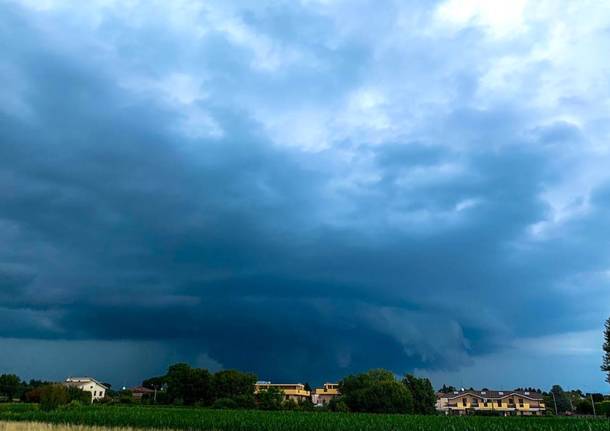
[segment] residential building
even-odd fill
[[[96,380],[90,377],[70,377],[65,380],[64,384],[67,386],[76,387],[82,390],[91,394],[91,401],[100,400],[104,397],[108,388],[104,385]]]
[[[316,388],[312,396],[312,401],[315,405],[319,406],[323,406],[329,404],[330,400],[340,395],[339,389],[339,385],[336,383],[325,383],[322,388]]]
[[[128,390],[132,395],[135,400],[140,400],[145,396],[147,396],[152,399],[154,397],[155,391],[151,389],[141,386],[136,386],[138,387],[129,388]]]
[[[438,393],[436,406],[437,410],[446,414],[461,415],[483,412],[507,416],[512,415],[521,415],[525,416],[538,415],[543,415],[545,411],[545,406],[542,395],[536,392],[522,391],[480,391],[462,390],[449,393]]]
[[[255,394],[256,394],[263,390],[267,390],[273,387],[281,390],[284,395],[286,401],[291,399],[295,401],[300,402],[310,398],[310,391],[305,390],[304,385],[299,383],[293,384],[276,384],[266,381],[260,381],[255,383]]]

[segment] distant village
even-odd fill
[[[171,365],[166,375],[147,379],[138,386],[116,390],[93,377],[69,377],[58,383],[37,381],[21,382],[17,375],[0,375],[0,400],[44,403],[46,391],[64,392],[64,402],[75,402],[102,404],[172,404],[206,406],[214,408],[235,408],[271,410],[285,409],[428,414],[460,415],[532,416],[555,415],[610,415],[610,397],[602,394],[585,394],[580,391],[566,391],[555,385],[548,393],[534,388],[519,388],[514,390],[460,389],[445,385],[438,391],[434,391],[429,380],[409,375],[399,381],[390,371],[374,370],[346,377],[339,382],[329,382],[315,388],[303,383],[280,383],[256,380],[256,375],[235,370],[225,370],[213,373],[184,364]]]
[[[436,400],[435,407],[437,411],[446,414],[466,415],[470,412],[496,412],[502,415],[544,415],[546,408],[542,393],[519,390],[515,391],[488,391],[460,390],[447,393],[436,393]],[[272,383],[268,381],[257,381],[254,386],[254,395],[273,388],[281,391],[285,401],[293,401],[297,403],[311,402],[315,407],[324,407],[341,395],[338,383],[326,383],[320,388],[308,390],[304,384],[298,383]],[[84,391],[91,393],[92,401],[103,399],[108,389],[105,385],[90,377],[73,377],[66,379],[65,384],[75,386]],[[141,401],[143,397],[154,397],[156,390],[141,386],[126,389],[135,399]]]

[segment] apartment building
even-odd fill
[[[255,383],[255,394],[256,394],[263,390],[267,390],[273,387],[281,390],[283,393],[286,401],[291,399],[298,402],[301,402],[310,398],[310,391],[305,390],[305,386],[299,383],[291,384],[277,384],[266,381],[260,381]]]
[[[546,409],[542,395],[536,392],[520,391],[467,391],[457,391],[450,393],[438,393],[436,406],[437,410],[446,414],[461,415],[483,412],[505,416],[514,415],[526,416],[543,415]]]
[[[320,406],[327,405],[330,400],[340,395],[338,383],[325,383],[322,388],[316,388],[313,392],[312,397],[312,401],[315,405]]]

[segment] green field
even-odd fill
[[[314,412],[217,410],[193,408],[165,407],[145,407],[99,406],[62,409],[47,413],[40,411],[34,405],[0,406],[0,421],[33,421],[64,424],[95,425],[110,427],[168,428],[173,429],[239,431],[356,431],[419,430],[434,431],[441,430],[464,431],[468,430],[477,431],[541,430],[610,431],[610,421],[603,419],[560,418],[472,417],[417,416]]]

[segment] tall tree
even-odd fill
[[[179,363],[170,366],[166,375],[167,389],[167,396],[173,402],[181,402],[187,405],[198,403],[208,405],[212,403],[213,399],[212,377],[208,370],[190,367],[187,363]]]
[[[569,396],[564,391],[560,385],[554,385],[551,390],[549,395],[550,397],[549,402],[550,400],[554,408],[556,404],[557,413],[560,414],[571,411],[571,406]]]
[[[399,382],[397,382],[393,373],[389,371],[381,369],[374,369],[365,373],[347,376],[343,380],[339,382],[339,389],[346,404],[351,411],[362,412],[389,413],[411,413],[413,410],[413,398],[406,386]]]
[[[411,374],[407,374],[402,382],[408,388],[412,395],[413,399],[414,413],[426,415],[435,413],[436,396],[430,380],[426,378],[418,378]]]
[[[0,394],[5,395],[9,400],[9,401],[13,399],[18,392],[21,384],[21,379],[17,375],[11,374],[2,374],[0,377]]]
[[[603,348],[604,352],[603,360],[602,361],[601,370],[607,373],[606,381],[610,384],[610,318],[608,318],[605,323],[604,340]]]
[[[242,372],[235,370],[223,370],[214,374],[213,379],[214,396],[217,398],[234,398],[240,396],[252,396],[254,392],[254,386],[257,378],[255,374]]]

